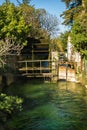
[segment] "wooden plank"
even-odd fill
[[[25,73],[21,75],[24,75],[22,76],[33,77],[50,77],[51,78],[53,76],[52,73],[26,73],[28,74]]]
[[[20,70],[18,71],[22,71],[31,70],[45,70],[43,71],[47,70],[51,70],[51,68],[45,67],[23,67],[18,69]]]
[[[50,63],[54,62],[58,62],[58,61],[46,60],[21,60],[23,61],[18,61],[18,63],[22,63],[29,62],[29,63],[34,62],[41,62],[39,61],[43,62],[48,61]]]

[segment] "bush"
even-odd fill
[[[9,114],[14,113],[18,111],[21,111],[22,109],[22,104],[23,100],[20,98],[16,96],[8,96],[5,94],[1,93],[0,96],[0,111],[1,111],[5,112]]]

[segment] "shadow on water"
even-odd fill
[[[9,124],[12,130],[87,130],[87,92],[85,88],[79,84],[72,83],[63,81],[61,81],[57,83],[43,83],[37,82],[36,84],[36,81],[32,83],[27,81],[26,83],[17,85],[16,84],[15,89],[13,89],[14,87],[10,87],[8,91],[13,91],[14,94],[20,95],[24,98],[24,102],[23,107],[24,107],[23,111],[14,117],[12,121],[9,122]]]

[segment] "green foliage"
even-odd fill
[[[13,4],[9,3],[10,4],[4,4],[1,6],[0,7],[0,29],[1,27],[0,35],[0,39],[3,39],[10,38],[14,40],[16,44],[20,44],[20,43],[24,44],[26,43],[26,39],[28,31],[29,31],[29,26],[31,25],[26,25],[24,18],[22,15],[22,10],[21,12],[20,8],[15,7]]]
[[[71,39],[73,44],[77,51],[79,51],[83,56],[87,56],[87,50],[86,52],[87,48],[87,28],[85,24],[84,25],[82,21],[84,20],[80,19],[77,19],[79,20],[76,20],[72,28],[71,35]]]
[[[37,11],[31,6],[24,4],[19,7],[22,11],[22,15],[24,18],[26,25],[30,26],[29,27],[28,37],[38,37],[38,40],[40,36],[44,34],[41,34],[41,30],[42,30],[39,23],[38,15],[39,15]]]
[[[51,46],[51,47],[53,50],[57,50],[62,52],[66,51],[67,45],[67,41],[69,33],[67,30],[66,32],[62,33],[61,34],[58,38],[53,39]]]
[[[16,0],[20,6],[20,4],[24,4],[28,5],[29,4],[31,0],[22,0],[22,3],[21,0]]]
[[[56,51],[65,51],[63,49],[63,45],[61,40],[59,39],[61,38],[56,38],[54,39],[53,39],[50,46],[51,50]]]
[[[25,4],[29,4],[30,2],[30,0],[23,0],[21,1]]]
[[[60,39],[62,43],[62,47],[64,51],[66,50],[67,46],[67,42],[68,36],[70,32],[69,31],[65,31],[67,32],[62,33],[59,38]]]
[[[22,109],[22,104],[23,100],[20,98],[16,96],[8,96],[5,94],[1,93],[0,96],[0,111],[10,114],[14,113],[18,111],[21,111]]]
[[[78,15],[81,14],[82,9],[83,11],[82,5],[82,1],[84,0],[60,0],[65,3],[67,8],[61,15],[64,19],[64,20],[63,24],[71,26],[73,25],[73,22]]]
[[[27,42],[28,37],[37,37],[39,40],[42,37],[48,39],[49,35],[55,33],[57,33],[56,32],[58,28],[58,19],[54,16],[48,13],[44,10],[44,14],[43,12],[42,9],[36,9],[32,6],[31,6],[27,3],[31,1],[29,0],[22,0],[22,4],[19,4],[19,6],[16,6],[9,1],[4,3],[0,6],[0,30],[1,28],[0,35],[0,39],[3,40],[1,39],[6,40],[4,39],[9,38],[14,40],[15,44],[19,44],[26,45],[28,41]],[[19,2],[21,1],[19,0],[18,0]]]
[[[87,0],[75,0],[77,1],[71,0],[61,0],[66,4],[68,9],[64,12],[63,12],[62,16],[64,17],[64,24],[69,25],[71,24],[69,23],[72,23],[71,34],[70,33],[71,39],[71,41],[77,51],[81,53],[80,54],[84,57],[85,56],[87,56]]]

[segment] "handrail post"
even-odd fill
[[[27,67],[28,69],[27,61],[25,61],[26,73],[27,74],[28,74],[28,70]]]
[[[40,73],[42,73],[41,68],[41,59],[40,62]]]

